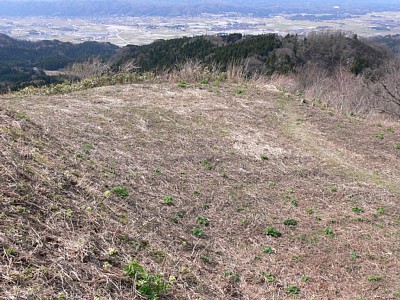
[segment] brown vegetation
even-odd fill
[[[49,96],[2,96],[0,107],[0,181],[0,299],[139,299],[131,278],[124,273],[125,266],[135,259],[149,271],[177,278],[165,299],[287,299],[293,297],[304,299],[353,299],[370,298],[395,299],[399,297],[399,221],[400,174],[397,166],[400,155],[400,124],[387,120],[380,123],[357,116],[347,116],[309,99],[305,101],[259,81],[252,84],[217,82],[187,85],[145,83],[80,90],[74,93]],[[329,79],[343,98],[344,108],[351,94],[349,83],[359,78],[347,78],[347,73],[340,71]],[[264,231],[267,227],[277,229],[282,236],[273,238],[273,230]],[[318,87],[311,81],[304,84],[306,91]]]

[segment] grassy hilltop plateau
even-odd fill
[[[400,299],[400,98],[397,85],[400,76],[396,54],[397,36],[372,41],[337,33],[322,33],[306,37],[269,35],[253,37],[237,35],[177,39],[140,47],[130,46],[114,50],[105,45],[105,57],[74,61],[58,69],[59,84],[26,84],[0,96],[0,299],[325,299]],[[41,68],[33,63],[26,68]]]

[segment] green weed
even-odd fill
[[[174,203],[174,198],[171,196],[164,196],[163,199],[163,203],[169,206],[173,205]]]
[[[200,196],[201,194],[202,193],[198,190],[195,190],[192,192],[194,196]]]
[[[282,236],[281,232],[279,232],[276,228],[272,227],[266,227],[264,230],[264,232],[267,236],[278,237]]]
[[[288,218],[290,219],[286,219],[283,223],[284,225],[289,226],[295,226],[299,223],[295,220],[293,219]]]
[[[16,251],[15,250],[11,248],[7,248],[6,250],[5,248],[5,253],[10,256],[14,256],[16,255]]]
[[[328,190],[332,192],[337,192],[337,187],[335,186],[330,186],[329,185]]]
[[[304,274],[301,278],[301,281],[304,282],[308,282],[310,279],[310,277],[305,275]]]
[[[276,280],[275,276],[269,273],[267,273],[263,271],[262,273],[261,271],[261,275],[264,277],[267,282],[274,282]]]
[[[197,227],[194,227],[191,229],[191,233],[197,237],[202,238],[204,238],[206,235],[204,231],[203,230],[203,229]]]
[[[129,193],[127,189],[121,186],[114,186],[111,190],[111,192],[117,195],[122,198],[125,198],[129,196]]]
[[[354,212],[358,214],[363,213],[364,212],[363,208],[357,207],[353,207],[352,210],[352,212]]]
[[[288,286],[285,290],[286,294],[291,295],[293,296],[301,294],[300,293],[300,289],[299,287],[294,285],[292,285]]]
[[[209,226],[210,222],[208,218],[204,216],[198,216],[196,220],[197,223],[201,225],[208,226]]]
[[[200,258],[203,262],[208,264],[212,264],[213,262],[212,258],[208,256],[201,256]]]
[[[357,260],[355,259],[359,258],[359,256],[356,252],[352,252],[350,255],[350,260]]]
[[[240,276],[237,274],[230,270],[224,270],[223,272],[223,276],[226,277],[228,277],[230,282],[235,283],[239,282],[240,280]]]
[[[181,80],[178,84],[178,87],[184,88],[188,86],[188,84],[186,82],[182,81]]]
[[[201,161],[201,165],[207,169],[207,170],[211,170],[215,167],[214,166],[210,161],[206,159],[206,160]]]
[[[366,279],[368,279],[368,281],[376,282],[381,280],[382,278],[378,276],[370,276]]]
[[[264,253],[269,254],[274,254],[275,252],[275,250],[269,246],[264,246],[263,251]]]
[[[157,300],[162,295],[167,293],[171,289],[171,285],[165,281],[162,275],[149,273],[136,261],[132,261],[125,267],[125,271],[130,277],[134,279],[134,284],[136,289],[141,296],[153,300]],[[170,279],[170,284],[172,281]]]

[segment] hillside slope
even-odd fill
[[[139,84],[99,88],[65,95],[20,97],[16,95],[1,97],[0,108],[0,180],[0,299],[139,299],[134,289],[133,280],[124,273],[125,266],[135,258],[147,271],[177,278],[165,299],[285,299],[398,299],[400,295],[400,168],[400,124],[370,121],[359,116],[344,116],[316,104],[305,103],[270,86],[205,85],[184,88],[169,84]],[[274,228],[282,235],[274,237]]]

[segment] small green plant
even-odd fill
[[[71,218],[73,217],[74,213],[71,209],[68,209],[64,211],[64,213],[66,217]]]
[[[223,272],[223,276],[229,278],[229,281],[233,283],[236,283],[240,281],[240,276],[232,271],[230,270],[224,270]]]
[[[363,208],[357,207],[353,207],[352,210],[352,212],[354,212],[358,214],[363,213],[364,212]]]
[[[234,93],[237,94],[243,94],[244,92],[245,91],[241,89],[238,89],[234,90]]]
[[[366,279],[368,279],[368,281],[376,282],[381,280],[381,277],[377,276],[370,276]]]
[[[394,294],[394,295],[396,298],[400,298],[400,289],[398,289]]]
[[[315,211],[312,209],[306,209],[305,213],[306,212],[308,214],[313,214]]]
[[[188,84],[186,82],[182,81],[181,80],[178,84],[178,87],[184,88],[188,86]]]
[[[15,250],[11,248],[7,248],[6,250],[5,248],[5,253],[10,256],[14,256],[16,255],[16,251]]]
[[[300,293],[300,289],[299,287],[294,285],[292,285],[288,286],[285,290],[286,294],[291,295],[293,296],[301,294]]]
[[[161,173],[161,169],[159,168],[155,168],[154,167],[153,172],[159,174]]]
[[[335,234],[333,229],[328,227],[323,230],[326,235],[333,236]]]
[[[269,236],[276,237],[280,237],[282,235],[276,228],[272,227],[267,227],[264,229],[264,233]]]
[[[171,196],[164,196],[163,199],[163,203],[169,206],[173,205],[174,203],[174,198]]]
[[[305,275],[304,274],[301,278],[301,281],[304,282],[308,282],[310,279],[310,277]]]
[[[192,192],[194,196],[200,196],[201,194],[202,193],[198,190],[195,190]]]
[[[337,187],[335,186],[330,186],[329,185],[328,190],[332,192],[337,192]]]
[[[388,131],[386,132],[393,133],[395,132],[395,129],[392,127],[388,127],[386,130]]]
[[[276,182],[273,181],[269,181],[267,184],[268,188],[272,189],[276,187]]]
[[[208,170],[212,170],[214,167],[212,163],[208,160],[207,159],[202,161],[201,160],[201,165],[207,169]]]
[[[129,196],[129,193],[127,189],[121,186],[114,186],[111,190],[111,192],[117,195],[122,198],[125,198]]]
[[[114,248],[109,248],[108,251],[107,250],[109,256],[116,256],[118,254],[118,250]]]
[[[287,219],[283,222],[284,225],[289,226],[295,226],[299,223],[294,219],[289,219],[291,218]]]
[[[395,149],[400,150],[400,143],[396,145],[395,144]]]
[[[191,230],[191,233],[197,237],[202,238],[206,236],[204,231],[203,230],[203,229],[197,227],[193,227]]]
[[[125,271],[130,277],[134,279],[134,284],[136,289],[141,296],[153,300],[157,300],[162,295],[167,293],[171,289],[171,285],[165,281],[162,275],[149,273],[136,261],[132,261],[125,267]]]
[[[377,133],[373,136],[377,139],[381,139],[380,140],[384,139],[384,134],[382,133]]]
[[[197,223],[201,225],[208,226],[209,226],[210,222],[208,218],[204,216],[198,216],[196,220]]]
[[[212,258],[208,256],[201,256],[200,258],[203,262],[208,264],[212,264],[213,262]]]
[[[263,271],[262,273],[261,271],[261,275],[264,277],[267,282],[274,282],[276,280],[275,276],[269,273],[267,273]]]
[[[376,209],[377,213],[382,214],[386,213],[385,212],[384,208],[380,207],[379,207]]]
[[[294,199],[292,200],[291,201],[291,205],[295,206],[296,208],[298,205],[298,200]]]
[[[351,254],[350,252],[350,260],[356,260],[359,256],[356,252],[352,252]]]
[[[261,158],[261,160],[269,160],[269,157],[265,155],[263,155],[259,158]]]
[[[240,224],[244,226],[250,225],[249,224],[249,220],[245,218],[243,218],[240,220]]]
[[[268,246],[264,246],[263,251],[264,253],[269,254],[274,254],[275,252],[275,251],[272,247]]]
[[[302,261],[302,257],[298,255],[294,255],[293,257],[292,255],[292,259],[296,261]]]

